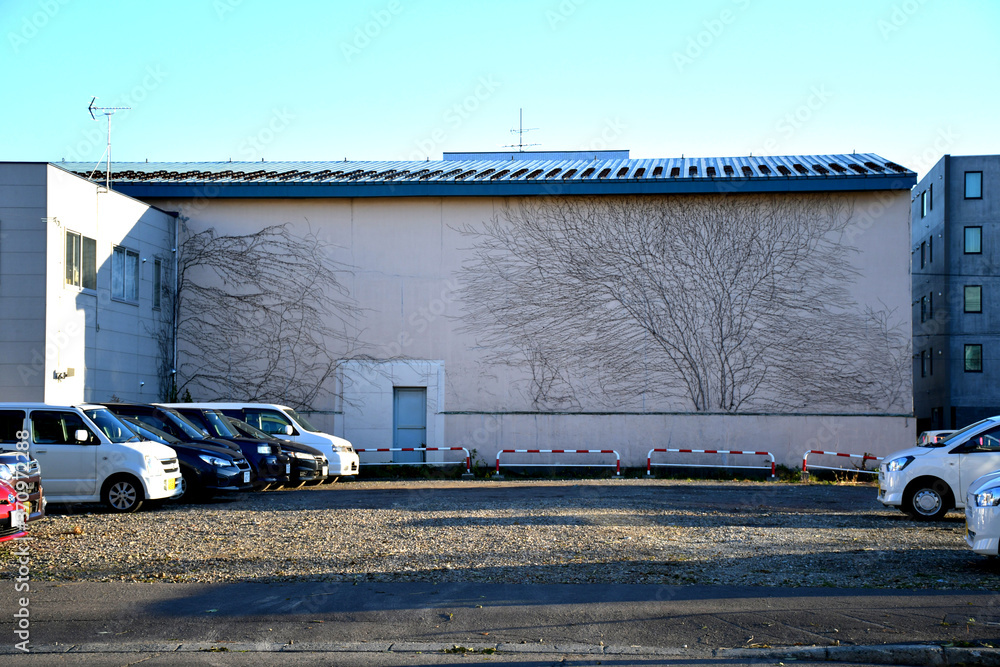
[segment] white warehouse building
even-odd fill
[[[914,441],[910,347],[909,198],[916,174],[875,154],[633,160],[619,152],[447,154],[437,162],[121,163],[111,173],[112,193],[87,179],[88,166],[2,163],[0,173],[0,302],[19,322],[5,319],[0,348],[0,400],[155,400],[174,388],[199,400],[229,399],[295,403],[314,423],[362,447],[465,446],[489,463],[500,449],[615,449],[626,466],[644,466],[651,448],[769,450],[785,465],[797,466],[806,448],[884,454]],[[94,254],[95,278],[76,285],[76,258]],[[235,284],[240,258],[255,258],[252,281]],[[44,358],[43,373],[25,380],[21,367],[38,353]],[[257,320],[252,307],[265,303],[288,317]],[[178,294],[176,338],[165,333]],[[237,304],[235,313],[218,313],[222,294]],[[296,288],[278,296],[266,281]],[[609,463],[607,456],[558,460]]]

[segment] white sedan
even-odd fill
[[[966,541],[970,548],[977,553],[988,556],[997,556],[1000,543],[1000,470],[979,478],[970,485],[965,505],[966,523]]]

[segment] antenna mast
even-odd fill
[[[527,144],[523,144],[524,133],[540,129],[538,128],[523,128],[523,107],[519,111],[520,118],[519,123],[519,128],[510,130],[511,134],[519,134],[519,143],[515,145],[508,145],[503,147],[508,148],[518,148],[518,152],[523,152],[524,147],[536,146],[541,145],[537,143]]]
[[[119,110],[129,110],[131,107],[95,107],[94,102],[98,99],[95,95],[87,108],[93,120],[97,121],[95,111],[107,117],[107,145],[105,153],[102,158],[106,156],[107,160],[106,165],[106,190],[110,191],[111,150],[111,116]],[[91,179],[98,168],[95,164],[95,168],[91,174]],[[101,163],[99,159],[98,165]]]

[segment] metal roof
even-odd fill
[[[115,190],[137,197],[388,197],[411,196],[479,196],[759,192],[910,189],[916,182],[916,173],[875,154],[838,154],[825,155],[695,158],[577,160],[544,159],[526,160],[485,160],[309,162],[172,162],[114,163],[111,176]],[[104,181],[103,171],[89,163],[62,163],[56,165],[84,177]]]

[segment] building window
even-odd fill
[[[928,209],[929,211],[933,209],[933,184],[930,184],[928,188]]]
[[[135,251],[124,247],[114,246],[112,260],[112,298],[133,302],[138,302],[139,263],[139,254]]]
[[[929,211],[928,198],[928,193],[926,190],[921,193],[921,218],[926,217]]]
[[[933,296],[933,292],[928,294],[928,310],[927,319],[934,319]]]
[[[978,285],[966,285],[964,288],[964,312],[969,313],[982,313],[982,286]]]
[[[969,172],[965,172],[965,199],[982,199],[982,171],[971,171]]]
[[[982,372],[982,344],[966,344],[964,347],[964,372]]]
[[[920,300],[920,322],[923,323],[926,319],[927,305],[926,298],[922,296]]]
[[[161,305],[161,293],[162,267],[162,263],[160,259],[155,259],[153,264],[152,307],[155,309],[160,309]]]
[[[924,268],[925,266],[926,246],[926,242],[921,242],[920,251],[920,268]]]
[[[920,355],[920,377],[926,377],[926,352],[921,350]]]
[[[969,226],[964,228],[964,254],[982,254],[982,226]]]
[[[928,263],[933,263],[933,236],[930,236],[928,240]]]
[[[96,290],[96,240],[67,230],[65,244],[65,276],[66,284],[89,290]]]
[[[931,347],[928,352],[928,375],[933,375],[933,359],[934,351]]]

